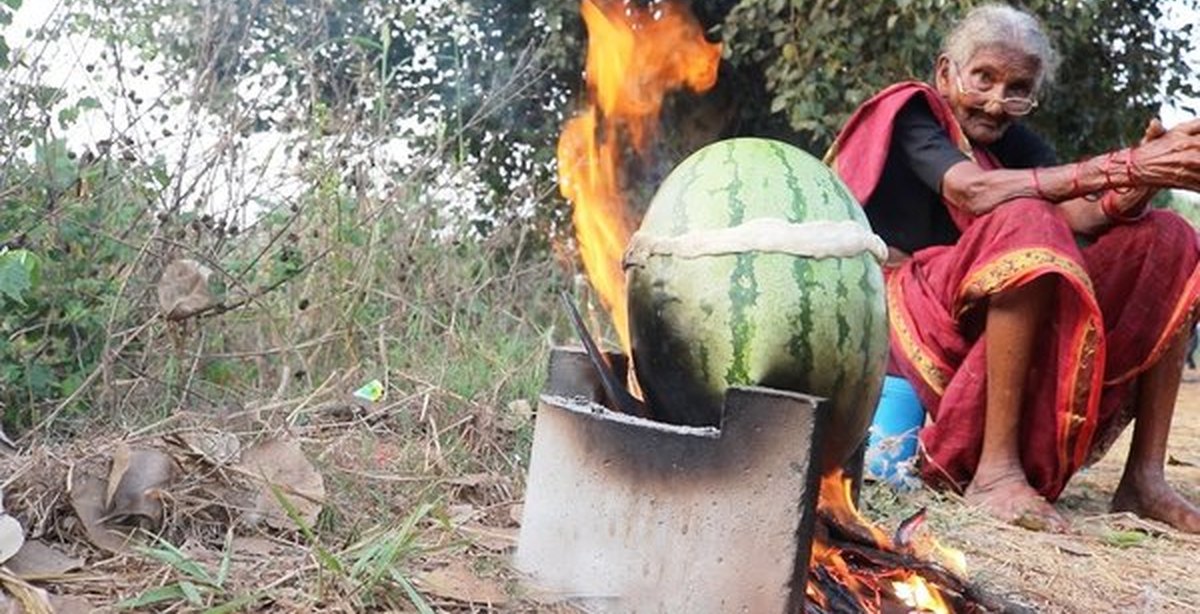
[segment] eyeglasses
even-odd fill
[[[1025,97],[996,98],[981,90],[973,88],[968,89],[964,86],[961,76],[961,71],[956,62],[952,62],[955,69],[955,79],[959,94],[964,97],[968,105],[975,108],[983,108],[994,99],[999,103],[1003,111],[1010,116],[1025,116],[1039,106],[1037,100]]]

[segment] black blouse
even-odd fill
[[[947,170],[955,164],[968,159],[957,147],[934,117],[926,101],[920,97],[915,97],[897,114],[889,153],[878,185],[866,203],[865,211],[874,231],[889,245],[910,253],[929,246],[954,244],[960,235],[942,201],[940,194],[941,181]],[[1057,165],[1057,155],[1047,143],[1021,123],[1010,125],[1001,138],[987,149],[1007,168],[1027,168]]]

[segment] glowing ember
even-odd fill
[[[961,583],[952,574],[964,574],[963,555],[957,551],[940,546],[933,538],[917,531],[924,519],[923,511],[903,523],[894,536],[889,536],[860,514],[853,502],[850,480],[839,470],[823,477],[817,511],[821,520],[815,535],[810,560],[809,582],[806,593],[811,604],[823,611],[842,611],[847,609],[866,612],[883,612],[885,603],[902,604],[916,612],[948,613],[955,610],[945,599],[944,588],[936,583],[941,579],[955,580],[955,591],[961,589]],[[915,570],[905,564],[922,567]]]
[[[898,598],[907,605],[919,611],[938,612],[950,612],[949,607],[937,592],[931,590],[930,585],[921,577],[913,573],[905,580],[892,583],[893,590]]]
[[[587,99],[585,108],[565,125],[558,144],[559,183],[562,194],[574,205],[573,217],[582,259],[589,280],[610,313],[624,352],[630,352],[624,282],[620,261],[636,223],[630,220],[622,193],[621,164],[628,147],[639,156],[646,156],[665,95],[685,87],[700,93],[715,85],[721,47],[706,41],[701,27],[682,2],[654,2],[644,6],[627,0],[584,0],[580,6],[589,35],[586,66]]]

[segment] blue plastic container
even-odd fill
[[[867,477],[885,481],[897,487],[908,487],[915,483],[912,470],[918,446],[918,433],[924,422],[925,412],[914,390],[907,380],[902,377],[888,375],[885,379],[881,396],[870,431],[866,461]]]

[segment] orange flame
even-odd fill
[[[701,26],[682,3],[662,2],[641,6],[627,0],[582,0],[581,11],[589,35],[586,65],[587,105],[565,125],[558,144],[559,184],[562,195],[574,204],[573,218],[584,268],[591,283],[610,315],[624,352],[630,351],[624,277],[620,261],[637,221],[630,219],[622,191],[621,166],[626,147],[632,147],[639,157],[646,157],[665,95],[684,86],[700,93],[715,85],[722,46],[705,41]]]
[[[937,586],[914,571],[902,568],[886,569],[869,575],[853,568],[840,548],[832,545],[825,534],[817,533],[810,557],[810,569],[819,569],[856,598],[861,609],[868,612],[881,612],[885,600],[903,603],[915,612],[949,613],[953,611]],[[839,469],[824,476],[820,484],[819,513],[838,525],[857,532],[875,543],[881,550],[892,551],[906,550],[923,559],[936,561],[954,573],[965,574],[965,560],[960,551],[940,546],[932,536],[922,535],[906,544],[899,544],[862,515],[853,502],[851,480]],[[813,580],[811,572],[806,594],[810,600],[823,609],[833,609],[830,599]]]

